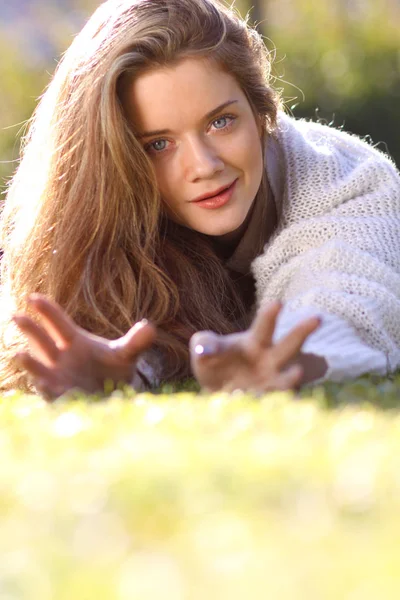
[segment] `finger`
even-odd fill
[[[300,387],[303,377],[303,369],[301,365],[293,365],[285,371],[279,374],[276,379],[273,388],[276,390],[282,390],[297,389]]]
[[[27,353],[18,353],[15,357],[16,362],[22,369],[26,370],[33,380],[33,384],[36,390],[44,397],[46,401],[50,402],[54,400],[66,390],[59,388],[61,387],[54,382],[53,372],[40,362],[32,357]]]
[[[16,354],[15,359],[17,363],[21,368],[25,370],[35,379],[52,380],[52,371],[42,363],[27,353],[22,352]]]
[[[128,360],[137,358],[138,355],[150,347],[156,339],[156,328],[145,319],[135,324],[123,337],[110,342],[110,347],[117,351],[118,355],[123,358]]]
[[[282,304],[279,302],[273,302],[260,308],[250,328],[251,336],[257,344],[263,347],[268,347],[272,344],[272,340],[276,325],[277,318],[282,308]]]
[[[313,317],[304,321],[298,325],[278,343],[272,348],[271,358],[275,363],[278,369],[282,368],[288,361],[296,357],[296,356],[301,349],[308,336],[316,330],[321,325],[321,319],[317,317]]]
[[[54,342],[46,331],[32,319],[26,315],[16,314],[18,315],[14,315],[13,320],[19,328],[26,336],[33,350],[38,354],[41,359],[54,364],[59,355],[59,350]]]
[[[202,332],[197,332],[192,336],[190,340],[189,345],[190,354],[200,358],[206,358],[214,356],[218,354],[221,350],[220,336],[210,331],[200,331]]]
[[[244,355],[245,344],[243,334],[238,334],[220,335],[210,331],[201,331],[195,333],[191,338],[189,344],[190,353],[192,358],[197,358],[201,360],[207,360],[224,355],[229,355],[233,357],[235,355]]]
[[[63,345],[69,345],[72,341],[78,329],[77,325],[73,321],[61,308],[58,304],[40,294],[31,294],[28,298],[28,303],[33,309],[39,313],[47,330],[54,339],[57,342]]]
[[[68,388],[59,381],[55,375],[53,370],[48,368],[42,363],[29,355],[31,354],[21,352],[15,355],[15,360],[18,366],[28,372],[28,373],[32,379],[32,384],[47,401],[53,401],[67,391]]]

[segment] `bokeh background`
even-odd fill
[[[237,0],[235,6],[245,16],[250,10],[250,21],[257,24],[274,59],[274,85],[282,90],[287,105],[297,117],[319,118],[362,136],[369,136],[373,143],[391,155],[400,167],[400,0],[274,0]],[[19,150],[19,138],[38,100],[48,83],[60,57],[92,12],[101,3],[94,0],[0,0],[0,186],[4,191],[5,184],[17,166]]]

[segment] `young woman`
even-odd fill
[[[111,0],[101,5],[67,51],[37,109],[24,146],[21,163],[9,189],[2,219],[2,313],[1,383],[4,388],[33,386],[51,399],[76,386],[91,392],[102,388],[105,380],[131,382],[138,390],[192,375],[208,390],[244,388],[257,391],[289,388],[325,379],[340,380],[369,372],[385,374],[400,366],[400,176],[391,160],[358,138],[322,125],[296,120],[283,113],[279,97],[270,86],[270,59],[259,35],[219,0]]]

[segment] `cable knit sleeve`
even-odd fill
[[[275,149],[280,167],[278,176],[275,165],[270,173],[267,159],[267,170],[273,188],[280,185],[282,190],[278,228],[262,254],[251,264],[256,281],[258,305],[277,298],[284,302],[284,308],[278,321],[275,339],[279,339],[299,321],[314,314],[322,316],[322,326],[305,342],[304,351],[326,357],[329,369],[324,378],[339,381],[369,372],[384,374],[400,367],[400,176],[391,160],[383,154],[355,136],[319,124],[300,121],[281,115]]]

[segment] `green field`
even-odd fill
[[[0,600],[160,600],[268,600],[397,600],[400,596],[400,411],[400,374],[390,379],[365,378],[343,385],[331,384],[303,391],[300,396],[280,392],[256,398],[239,393],[206,395],[166,388],[159,394],[134,394],[132,390],[116,391],[103,398],[68,397],[49,405],[38,397],[15,394],[4,396],[0,402],[0,447],[2,459],[0,481]]]

